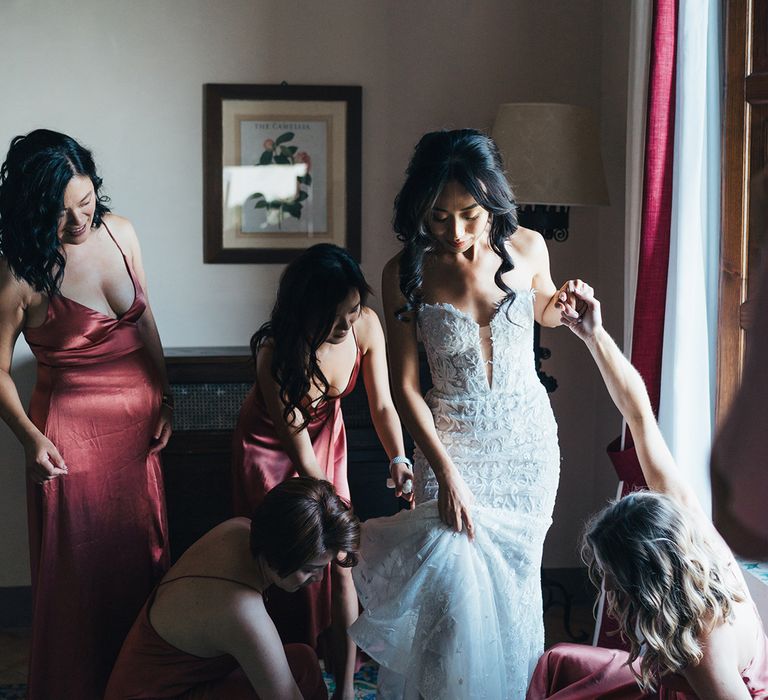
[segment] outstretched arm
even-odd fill
[[[680,477],[677,467],[658,427],[644,382],[635,368],[624,356],[602,325],[600,302],[594,297],[592,289],[587,285],[582,283],[575,286],[572,293],[581,305],[579,317],[575,319],[569,304],[559,303],[563,311],[562,323],[567,326],[586,344],[596,363],[614,403],[626,421],[631,431],[641,467],[648,486],[653,490],[671,496],[692,510],[703,513],[694,492]]]

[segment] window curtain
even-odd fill
[[[672,183],[674,146],[675,94],[678,7],[676,0],[653,0],[651,17],[645,135],[636,283],[632,329],[631,360],[645,381],[654,410],[658,412],[661,377],[663,340],[672,211]],[[609,446],[608,450],[621,482],[621,493],[625,494],[645,485],[628,430],[624,435]],[[611,634],[616,627],[603,611],[602,595],[594,641],[601,646],[614,647],[621,645],[620,637]],[[635,8],[632,36],[636,38],[635,51],[642,50],[644,40],[639,36],[644,16],[637,14],[641,8]],[[637,119],[630,116],[629,129],[636,125]],[[633,187],[632,172],[629,172],[629,187]],[[632,60],[642,61],[643,57],[639,55]]]
[[[625,352],[631,337],[631,360],[643,377],[664,436],[686,480],[693,486],[706,510],[711,506],[708,460],[714,425],[718,280],[720,232],[720,163],[722,47],[720,4],[717,0],[690,1],[654,0],[652,10],[640,234],[636,244],[632,193],[636,193],[637,165],[631,156],[633,114],[630,96],[628,126],[627,290],[633,283],[632,256],[637,249],[637,272],[633,314],[630,333],[625,327]],[[628,432],[608,448],[621,482],[621,495],[646,485]],[[594,640],[602,646],[620,646],[618,638],[607,634],[614,626],[601,609]],[[633,23],[641,35],[643,18],[636,7]],[[632,49],[642,48],[642,38],[638,37]],[[640,53],[633,61],[642,61]]]
[[[660,401],[658,415],[660,427],[684,479],[693,486],[706,512],[711,515],[711,495],[709,471],[709,456],[714,428],[718,285],[719,271],[721,163],[720,158],[722,69],[720,2],[709,0],[705,2],[684,1],[680,3],[673,177],[672,228],[665,312]]]

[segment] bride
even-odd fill
[[[367,521],[362,528],[361,563],[354,577],[365,612],[349,631],[360,647],[380,663],[378,698],[522,698],[544,642],[539,566],[544,538],[550,524],[559,476],[557,429],[547,396],[534,370],[533,320],[547,326],[559,326],[570,282],[558,291],[552,282],[546,245],[540,234],[517,226],[514,202],[495,143],[481,132],[466,129],[428,133],[417,145],[395,205],[394,227],[404,249],[385,266],[382,285],[394,392],[401,416],[417,445],[414,458],[415,497],[421,506],[393,517]],[[417,333],[425,346],[434,386],[423,399],[418,376]]]

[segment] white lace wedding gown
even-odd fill
[[[365,611],[349,630],[356,643],[380,664],[378,699],[468,700],[522,698],[544,643],[540,573],[543,540],[550,524],[559,476],[557,429],[546,392],[535,373],[533,353],[533,290],[520,290],[513,302],[503,304],[491,320],[492,377],[490,386],[482,350],[481,329],[473,319],[449,304],[424,305],[418,316],[419,331],[426,349],[434,387],[426,395],[439,437],[476,500],[471,510],[476,532],[474,543],[450,529],[439,520],[436,498],[438,488],[433,472],[417,448],[414,463],[417,508],[388,518],[371,519],[362,525],[361,560],[352,572]]]

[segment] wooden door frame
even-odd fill
[[[722,220],[718,327],[716,418],[718,426],[729,409],[738,388],[743,367],[745,344],[745,334],[740,324],[740,308],[746,297],[747,285],[750,148],[750,127],[751,107],[748,101],[747,86],[752,66],[751,56],[754,0],[729,0],[724,3],[726,28],[725,65],[726,76],[722,139],[722,193],[721,214]]]

